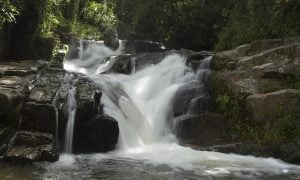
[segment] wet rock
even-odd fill
[[[246,109],[247,113],[251,119],[257,122],[268,121],[273,121],[277,119],[280,112],[282,111],[286,114],[299,113],[300,111],[300,90],[296,90],[288,89],[286,90],[282,90],[271,93],[263,94],[258,94],[252,95],[246,98]]]
[[[7,150],[11,145],[11,140],[14,136],[15,135],[15,131],[16,131],[12,124],[10,125],[1,125],[0,128],[0,156],[2,156]]]
[[[104,42],[105,46],[106,46],[114,50],[118,49],[119,45],[119,41],[117,31],[113,29],[114,30],[107,30],[109,31],[105,32],[104,37]]]
[[[188,144],[203,148],[213,145],[220,144],[224,144],[228,143],[231,139],[229,135],[229,122],[221,115],[213,113],[204,113],[199,115],[186,115],[180,116],[174,119],[176,130],[176,134],[178,139],[181,144]]]
[[[80,128],[77,128],[74,135],[74,151],[77,152],[83,153],[84,152],[92,153],[93,152],[104,152],[109,151],[114,149],[118,141],[119,132],[118,123],[116,120],[108,116],[98,115],[96,115],[96,116],[89,120],[83,123],[81,123]]]
[[[203,51],[201,52],[196,52],[198,53],[192,52],[194,53],[190,53],[187,55],[186,66],[191,65],[194,70],[196,71],[197,69],[205,58],[210,57],[213,55],[211,52]]]
[[[125,74],[129,74],[135,69],[136,63],[136,57],[132,55],[121,55],[117,57],[116,56],[116,61],[112,67],[112,71],[115,72]]]
[[[71,33],[63,33],[61,34],[60,35],[60,39],[62,44],[66,44],[68,47],[68,48],[65,58],[68,59],[74,59],[78,58],[78,49],[80,45],[79,41],[81,40],[75,35]]]
[[[45,61],[33,61],[28,60],[28,61],[10,62],[1,62],[0,65],[1,66],[0,70],[0,74],[4,75],[5,76],[15,76],[24,77],[28,75],[35,74],[37,73],[37,71],[43,68],[47,65],[47,62]]]
[[[97,108],[98,108],[95,104],[100,105],[100,101],[101,95],[100,97],[94,94],[101,92],[99,88],[97,88],[95,83],[90,79],[86,77],[80,77],[77,82],[76,85],[77,91],[76,98],[77,104],[76,117],[76,121],[81,122],[86,121],[84,120],[91,119],[97,112]],[[99,98],[100,99],[95,99],[95,98]]]
[[[189,113],[190,114],[198,114],[202,112],[204,112],[210,109],[211,105],[211,101],[210,97],[208,93],[206,93],[206,87],[202,84],[197,81],[191,81],[191,82],[178,88],[178,89],[175,94],[173,102],[173,109],[174,115],[175,117]]]
[[[261,53],[261,52],[276,48],[278,47],[296,43],[300,43],[300,38],[288,38],[284,39],[267,39],[263,40],[255,41],[249,44],[245,44],[231,50],[225,51],[221,53],[223,55],[229,58],[230,59],[236,59],[247,56],[250,56]]]
[[[53,138],[51,134],[27,131],[19,131],[16,135],[12,148],[5,154],[4,159],[5,162],[14,163],[30,163],[42,161],[48,161],[52,162],[57,161],[59,156],[57,151],[56,151]]]
[[[32,102],[28,102],[24,105],[23,116],[20,128],[24,130],[35,130],[43,132],[52,133],[56,132],[55,131],[55,111],[54,107],[50,104],[43,104]]]
[[[116,57],[116,61],[112,67],[112,71],[115,72],[126,74],[130,74],[132,71],[136,71],[142,69],[147,66],[153,64],[157,64],[161,62],[164,58],[173,53],[173,52],[169,51],[171,52],[159,52],[145,53],[141,53],[133,55],[123,55]]]
[[[152,52],[163,52],[167,51],[167,48],[162,43],[150,41],[140,40],[130,40],[126,42],[125,49],[125,53],[128,54],[149,53]]]
[[[74,134],[74,152],[80,153],[87,152],[105,152],[111,150],[113,150],[117,142],[119,133],[118,125],[117,121],[110,117],[103,115],[102,108],[103,108],[100,102],[102,94],[100,89],[96,86],[94,82],[86,77],[80,77],[76,84],[77,90],[77,96],[76,94],[77,102],[76,119],[75,123]]]
[[[172,53],[168,52],[153,52],[151,53],[141,53],[136,55],[136,60],[135,58],[136,66],[136,70],[141,69],[148,65],[154,64],[158,64],[159,63],[166,57]]]

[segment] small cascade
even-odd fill
[[[74,59],[67,61],[64,62],[64,68],[69,71],[72,72],[77,72],[85,74],[89,73],[96,73],[98,74],[103,72],[109,69],[113,64],[114,63],[109,60],[114,60],[113,56],[119,55],[123,54],[124,48],[123,42],[120,39],[118,49],[115,51],[111,50],[110,48],[106,47],[102,41],[85,40],[81,40],[80,42],[79,57],[78,59]]]
[[[132,72],[130,73],[134,74],[136,71],[136,57],[132,57],[131,60],[131,66]]]
[[[57,90],[55,94],[55,97],[53,99],[53,105],[55,112],[55,121],[56,119],[55,128],[55,139],[56,147],[58,147],[58,136],[59,120],[59,114],[57,104],[58,90]]]
[[[206,110],[210,103],[207,101],[210,101],[210,96],[209,94],[207,84],[208,86],[208,81],[209,75],[211,72],[212,56],[208,56],[203,59],[196,72],[196,76],[195,74],[196,79],[194,80],[195,84],[199,86],[198,92],[195,95],[195,96],[190,102],[187,114],[190,115],[197,114]]]
[[[76,87],[73,86],[69,91],[67,100],[68,112],[68,120],[66,129],[65,134],[65,152],[69,154],[73,153],[72,152],[73,143],[74,127],[75,123],[76,107],[77,107],[76,102]]]
[[[210,99],[207,86],[208,77],[211,71],[212,56],[201,54],[195,58],[202,61],[199,66],[196,61],[193,67],[188,66],[188,57],[174,53],[167,56],[161,61],[141,67],[135,68],[140,63],[138,59],[131,59],[132,70],[129,75],[116,73],[108,73],[112,62],[122,59],[116,56],[122,54],[122,45],[118,50],[114,51],[106,47],[102,44],[88,41],[88,44],[81,46],[81,58],[69,60],[64,63],[64,68],[69,71],[81,73],[86,75],[90,78],[100,87],[102,95],[100,103],[96,102],[100,111],[118,121],[119,130],[119,139],[116,151],[108,153],[109,160],[115,157],[117,161],[121,159],[127,162],[126,167],[141,161],[147,164],[153,164],[155,168],[157,165],[166,164],[176,168],[188,170],[187,172],[196,172],[198,178],[200,173],[209,174],[232,174],[236,173],[241,174],[245,172],[254,172],[256,178],[257,172],[269,172],[271,168],[276,174],[280,171],[286,173],[291,166],[285,164],[278,160],[255,158],[253,157],[194,150],[187,147],[180,146],[177,141],[170,126],[173,121],[174,117],[194,115],[205,112],[210,105]],[[74,124],[76,109],[76,99],[75,101],[76,87],[71,87],[68,97],[68,106],[69,116],[66,134],[65,152],[72,153],[73,128]],[[88,156],[92,159],[103,159],[104,154],[96,155]],[[175,113],[175,105],[179,105],[179,111]],[[76,164],[76,172],[82,161]],[[89,162],[83,165],[89,168],[91,163]],[[101,98],[96,93],[97,99]],[[84,154],[79,156],[84,158]]]

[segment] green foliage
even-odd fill
[[[93,2],[95,1],[92,1],[88,2],[86,7],[84,11],[83,12],[83,22],[84,20],[85,24],[89,24],[100,28],[100,31],[105,32],[106,30],[114,28],[116,25],[117,20],[114,14],[114,8],[113,6],[109,6],[109,3],[106,3],[105,1],[101,3]]]
[[[292,36],[300,36],[300,1],[296,0],[263,0],[265,1],[257,0],[232,0],[226,14],[227,21],[226,26],[219,35],[219,40],[216,46],[216,49],[219,50],[229,49],[237,46],[251,41],[260,39],[277,38],[282,38]]]
[[[295,142],[300,139],[299,135],[300,131],[299,126],[299,115],[295,113],[289,113],[285,112],[285,110],[282,106],[273,113],[277,114],[277,119],[273,123],[266,125],[256,124],[246,119],[244,122],[238,122],[238,129],[237,129],[241,136],[243,138],[259,145],[267,145],[276,146],[281,144],[285,144]]]
[[[6,22],[11,23],[16,21],[16,17],[19,13],[19,12],[16,7],[12,4],[10,0],[1,0],[0,3],[0,27]]]
[[[101,38],[103,35],[103,33],[99,31],[99,28],[92,25],[91,25],[84,23],[76,22],[73,27],[73,32],[79,37],[83,39],[92,39],[96,40]]]
[[[173,1],[167,0],[168,1],[154,0],[150,1],[132,0],[123,0],[118,2],[116,7],[118,16],[121,22],[119,24],[119,29],[128,33],[122,36],[124,37],[128,37],[130,33],[137,34],[141,38],[165,42],[170,48],[187,48],[196,50],[211,49],[216,41],[217,34],[221,29],[223,22],[222,12],[228,1],[219,1],[213,0],[209,1],[187,0],[181,1],[177,0]]]
[[[216,101],[217,103],[218,110],[223,113],[225,117],[231,120],[231,131],[239,135],[239,137],[246,141],[254,143],[261,146],[266,145],[276,146],[281,144],[294,142],[299,140],[300,131],[299,127],[300,127],[299,121],[300,117],[298,113],[288,113],[284,107],[280,105],[279,109],[275,110],[273,114],[276,114],[276,120],[268,122],[260,122],[260,123],[252,121],[247,117],[243,111],[243,102],[244,97],[241,95],[237,96],[233,96],[226,93],[224,95],[219,95]]]
[[[243,99],[242,96],[231,96],[226,93],[222,95],[219,95],[217,99],[216,100],[219,111],[223,112],[225,116],[233,121],[238,121],[243,118],[242,107],[243,102],[242,104]]]
[[[61,11],[59,11],[59,7],[61,2],[58,0],[48,0],[47,2],[46,0],[45,12],[44,14],[42,23],[41,23],[39,28],[41,36],[45,37],[49,37],[54,35],[54,32],[62,22],[63,21],[63,17]]]

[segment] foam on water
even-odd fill
[[[109,74],[100,74],[112,67],[113,61],[111,57],[122,53],[122,46],[120,46],[116,52],[109,49],[102,44],[94,44],[81,51],[81,58],[64,62],[64,66],[66,70],[85,74],[101,87],[103,91],[103,95],[101,101],[104,105],[104,112],[114,118],[118,121],[120,130],[119,141],[117,150],[105,155],[101,154],[91,155],[91,159],[102,159],[106,157],[112,159],[117,159],[122,158],[136,160],[153,165],[167,164],[170,167],[204,172],[208,174],[224,174],[236,171],[259,172],[282,173],[295,172],[300,171],[299,166],[290,165],[278,160],[270,158],[257,158],[249,156],[245,156],[202,151],[197,151],[187,147],[182,147],[176,143],[176,138],[172,135],[169,122],[172,120],[172,103],[176,90],[181,86],[189,82],[199,78],[199,73],[194,73],[191,68],[187,67],[185,63],[186,58],[176,54],[168,56],[161,62],[155,65],[151,65],[129,75],[113,73]]]

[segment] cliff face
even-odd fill
[[[228,121],[230,129],[229,133],[231,133],[234,138],[233,143],[243,143],[220,148],[221,151],[264,156],[271,156],[285,160],[294,163],[300,163],[300,137],[300,38],[263,40],[244,45],[228,51],[218,53],[215,55],[214,62],[215,69],[210,78],[210,89],[215,101],[215,111],[221,112]]]

